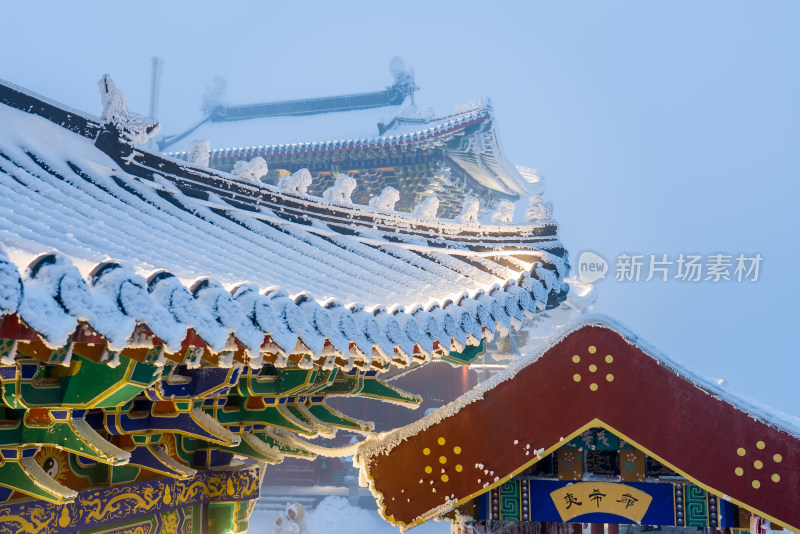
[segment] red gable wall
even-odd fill
[[[568,335],[518,374],[485,393],[484,398],[367,461],[368,474],[375,490],[383,495],[384,514],[390,520],[407,525],[419,523],[439,510],[449,509],[503,482],[535,461],[537,449],[543,455],[559,447],[564,441],[593,426],[605,427],[712,492],[797,531],[800,526],[800,439],[786,432],[767,425],[702,390],[632,344],[608,326],[586,326]]]

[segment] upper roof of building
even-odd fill
[[[246,105],[223,105],[216,102],[204,106],[204,116],[196,123],[181,133],[159,137],[158,148],[175,157],[186,158],[191,139],[208,139],[211,145],[210,163],[214,167],[227,161],[262,156],[270,163],[273,159],[290,155],[308,158],[325,154],[334,161],[346,154],[386,148],[408,150],[441,148],[448,158],[481,186],[511,196],[523,195],[529,192],[529,180],[505,160],[496,129],[490,102],[467,103],[451,113],[440,115],[431,111],[421,112],[414,103],[415,86],[412,71],[392,69],[396,82],[384,91],[332,97]]]
[[[179,346],[191,326],[212,348],[223,349],[229,332],[256,354],[266,334],[288,354],[298,339],[316,356],[327,346],[346,356],[353,344],[369,358],[376,349],[391,360],[397,349],[410,358],[418,350],[429,354],[437,345],[448,351],[519,323],[524,315],[559,304],[566,295],[567,258],[551,219],[526,225],[480,224],[467,212],[463,221],[419,217],[352,203],[346,195],[318,198],[265,185],[259,181],[195,166],[138,148],[157,126],[127,112],[122,95],[115,92],[108,77],[100,81],[106,107],[102,119],[71,110],[6,83],[0,83],[0,232],[5,253],[1,255],[3,295],[0,312],[16,313],[51,345],[61,345],[72,333],[78,320],[85,321],[115,346],[126,345],[137,324],[144,323],[167,345]]]

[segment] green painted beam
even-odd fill
[[[131,400],[145,389],[151,386],[161,378],[163,368],[150,364],[138,362],[120,354],[120,364],[113,368],[103,363],[96,363],[82,357],[77,357],[73,363],[77,368],[72,376],[63,377],[61,381],[65,386],[63,395],[62,406],[90,408],[101,407],[114,407],[127,402]]]
[[[372,431],[375,425],[371,422],[363,421],[351,418],[323,403],[313,403],[306,408],[319,420],[329,425],[336,427],[361,433]]]
[[[0,466],[0,485],[55,504],[61,504],[73,502],[78,493],[59,484],[49,476],[33,458],[28,458],[17,461],[6,460]]]
[[[373,377],[365,377],[363,381],[363,386],[359,395],[379,399],[385,401],[402,404],[409,406],[417,406],[422,402],[422,398],[418,395],[409,393],[389,385]]]
[[[216,447],[221,451],[227,452],[259,460],[272,464],[280,463],[283,459],[283,455],[279,449],[266,443],[250,433],[246,433],[242,435],[242,440],[240,444],[234,447]]]
[[[479,345],[475,346],[466,346],[463,351],[459,352],[451,351],[446,355],[441,358],[443,360],[456,365],[469,365],[477,358],[485,353],[486,349],[485,344],[485,339],[482,339]]]
[[[21,443],[45,445],[49,445],[108,464],[117,465],[127,463],[131,455],[115,446],[95,432],[86,422],[83,418],[73,418],[69,410],[62,410],[67,414],[59,414],[58,419],[54,418],[52,412],[47,411],[50,418],[50,423],[42,423],[29,421],[27,417],[23,424],[21,435]]]
[[[317,454],[289,442],[271,430],[266,430],[263,439],[266,444],[278,449],[283,455],[308,459],[312,459],[316,458]]]
[[[240,422],[243,424],[264,424],[310,436],[316,434],[315,430],[309,426],[279,405],[266,405],[257,409],[242,404]]]

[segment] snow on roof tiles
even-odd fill
[[[343,354],[351,343],[368,360],[375,356],[391,361],[396,351],[411,358],[416,350],[431,352],[436,341],[445,350],[463,345],[473,332],[469,318],[482,325],[484,334],[507,330],[523,313],[558,305],[566,295],[564,251],[552,221],[526,226],[491,226],[440,219],[425,220],[365,206],[332,204],[323,199],[283,192],[274,187],[237,181],[233,176],[165,158],[121,142],[114,126],[82,114],[77,114],[11,86],[0,84],[0,199],[0,239],[6,252],[0,255],[0,313],[17,315],[53,346],[65,343],[81,320],[118,348],[130,343],[138,325],[144,325],[172,351],[180,347],[190,328],[215,352],[223,350],[230,332],[255,358],[266,335],[288,355],[299,340],[317,357],[327,345]],[[27,268],[35,257],[43,266]],[[378,318],[378,331],[368,317]]]

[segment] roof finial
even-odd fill
[[[350,176],[345,174],[339,173],[336,177],[334,185],[323,192],[323,197],[331,202],[339,204],[343,204],[347,205],[352,204],[351,196],[357,185],[356,180]]]
[[[464,198],[461,214],[458,216],[458,220],[463,223],[474,223],[478,222],[478,214],[480,207],[480,203],[479,199],[471,195],[469,195]]]
[[[398,190],[390,186],[386,186],[382,191],[381,194],[369,200],[369,206],[378,209],[388,211],[393,211],[397,202],[399,201],[400,197]]]
[[[232,173],[235,178],[247,182],[257,185],[262,185],[261,178],[268,173],[268,166],[263,157],[257,157],[249,161],[237,161],[234,166]]]
[[[499,223],[510,223],[513,221],[513,217],[515,209],[515,204],[508,200],[504,200],[500,202],[496,211],[492,216],[492,221]]]
[[[194,140],[189,143],[188,152],[188,162],[193,165],[198,167],[207,168],[209,167],[209,162],[210,140]]]
[[[526,212],[526,219],[529,221],[537,221],[550,219],[552,215],[553,207],[551,202],[542,202],[541,196],[535,195],[530,197],[529,202],[529,207]]]
[[[436,214],[439,206],[439,200],[437,196],[432,193],[420,204],[414,208],[413,213],[416,217],[423,219],[431,219],[436,218]]]
[[[407,67],[404,60],[398,56],[394,56],[390,62],[390,69],[395,81],[391,89],[397,89],[400,97],[397,103],[401,103],[405,96],[410,96],[412,106],[415,105],[415,92],[418,88],[414,82],[414,73],[413,69]]]
[[[160,123],[155,120],[149,120],[140,115],[127,111],[127,102],[125,96],[115,85],[110,75],[104,74],[98,82],[103,108],[101,118],[106,124],[110,124],[116,128],[121,139],[128,144],[144,144],[160,130]]]
[[[312,184],[312,177],[308,169],[302,168],[292,174],[290,174],[280,177],[278,183],[278,187],[282,190],[286,192],[301,195],[306,195],[308,187]]]

